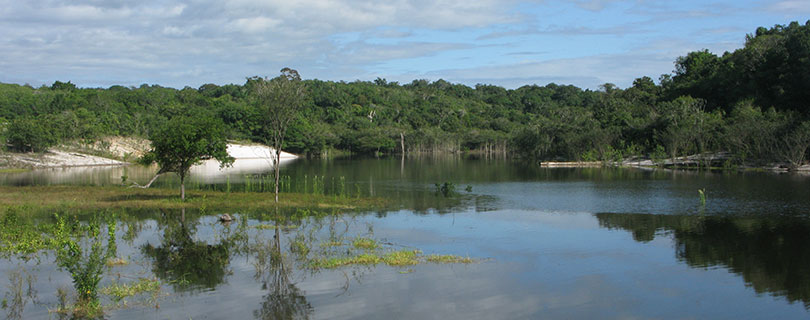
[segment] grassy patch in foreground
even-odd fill
[[[131,188],[116,186],[28,186],[22,187],[0,186],[0,206],[16,206],[43,210],[64,208],[79,209],[102,209],[125,208],[156,209],[206,208],[229,209],[269,209],[277,207],[310,207],[347,210],[379,208],[388,204],[383,198],[338,198],[330,196],[293,193],[283,193],[279,195],[279,203],[274,202],[273,194],[248,192],[244,193],[229,193],[217,191],[187,191],[187,201],[180,201],[178,190],[155,188],[149,189]]]
[[[110,296],[116,301],[120,301],[128,297],[137,295],[143,293],[151,293],[154,297],[161,290],[161,282],[156,279],[149,279],[143,278],[131,283],[114,283],[101,289],[100,293]]]
[[[425,262],[441,264],[468,264],[476,262],[473,258],[450,255],[423,255],[420,250],[399,250],[385,253],[377,252],[367,252],[357,255],[345,257],[315,258],[311,261],[309,267],[315,269],[331,269],[353,265],[376,265],[382,263],[390,266],[399,267],[416,265]]]
[[[359,237],[346,244],[347,248],[342,248],[343,243],[331,241],[325,243],[321,243],[321,247],[327,250],[319,255],[309,260],[308,267],[314,269],[332,269],[346,266],[357,265],[364,265],[371,266],[379,264],[385,264],[389,266],[402,267],[416,265],[422,263],[453,264],[469,264],[477,261],[471,258],[452,255],[440,255],[434,254],[428,255],[424,255],[421,250],[413,249],[392,250],[388,248],[383,247],[381,242],[371,238]],[[341,253],[346,252],[347,256]],[[335,256],[336,253],[341,256]]]

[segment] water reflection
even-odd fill
[[[294,267],[289,259],[289,255],[282,251],[280,226],[275,225],[273,239],[257,239],[253,249],[255,253],[254,264],[256,271],[254,278],[261,282],[261,289],[267,292],[263,295],[260,308],[252,312],[256,319],[308,319],[313,310],[305,295],[292,280]]]
[[[205,288],[212,289],[225,281],[225,277],[230,273],[228,267],[231,256],[230,248],[231,240],[226,238],[215,244],[210,244],[204,241],[197,241],[193,239],[199,220],[186,221],[184,211],[179,214],[164,213],[160,223],[163,230],[160,246],[155,246],[150,243],[143,244],[140,251],[147,257],[153,259],[153,271],[155,275],[169,283],[172,283],[177,291],[185,291]]]
[[[768,293],[778,296],[785,296],[790,302],[802,302],[806,308],[810,308],[810,248],[810,223],[807,219],[791,217],[753,217],[633,214],[599,213],[597,217],[601,226],[610,229],[619,229],[631,232],[635,241],[648,242],[663,234],[671,234],[675,242],[675,253],[678,258],[694,268],[723,267],[741,276],[748,285],[752,286],[757,293]]]
[[[37,298],[37,292],[33,285],[36,281],[36,274],[29,272],[24,266],[19,266],[8,273],[8,279],[9,283],[5,294],[2,301],[2,309],[6,309],[6,315],[7,319],[23,319],[23,313],[26,305],[30,302],[35,302]]]

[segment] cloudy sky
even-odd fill
[[[670,1],[630,0],[395,0],[379,1],[357,0],[29,0],[0,0],[0,82],[39,85],[69,80],[83,87],[154,84],[179,88],[206,84],[244,83],[246,76],[275,76],[285,65],[298,70],[303,78],[329,80],[372,80],[378,77],[405,83],[415,79],[444,80],[471,85],[483,83],[515,88],[527,84],[571,84],[594,89],[606,81],[626,88],[635,78],[646,75],[654,78],[672,71],[674,59],[690,51],[706,48],[718,54],[743,46],[744,36],[759,27],[810,19],[810,0],[692,0]]]

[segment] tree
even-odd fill
[[[279,162],[283,144],[288,127],[298,115],[298,110],[302,107],[305,88],[297,71],[289,68],[282,68],[280,76],[271,79],[255,77],[248,79],[248,83],[252,88],[254,102],[264,118],[263,134],[266,144],[272,147],[275,153],[273,159],[275,186],[275,201],[278,202],[280,169]]]
[[[26,117],[15,119],[9,124],[6,135],[7,143],[11,146],[12,150],[23,152],[40,152],[45,151],[50,147],[54,145],[58,142],[52,129],[40,118],[32,118]]]
[[[200,163],[204,160],[215,159],[220,162],[220,167],[229,166],[234,160],[227,152],[224,126],[220,120],[209,117],[199,117],[177,116],[168,121],[152,138],[152,149],[144,158],[146,163],[156,162],[161,167],[155,177],[144,188],[149,186],[162,173],[173,172],[179,175],[181,183],[181,199],[185,200],[185,193],[184,182],[191,166]]]

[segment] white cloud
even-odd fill
[[[805,13],[810,13],[810,0],[788,0],[784,1],[779,1],[773,4],[768,7],[769,10],[784,13],[790,14]]]
[[[412,74],[405,77],[437,79],[443,78],[449,81],[464,83],[471,86],[478,83],[487,84],[497,84],[510,88],[533,84],[544,85],[553,82],[560,84],[571,84],[584,88],[597,89],[599,85],[610,82],[623,87],[629,87],[634,79],[645,75],[656,79],[659,75],[672,69],[672,60],[669,55],[647,54],[625,54],[599,55],[567,59],[558,59],[463,69],[439,70],[422,75]]]

